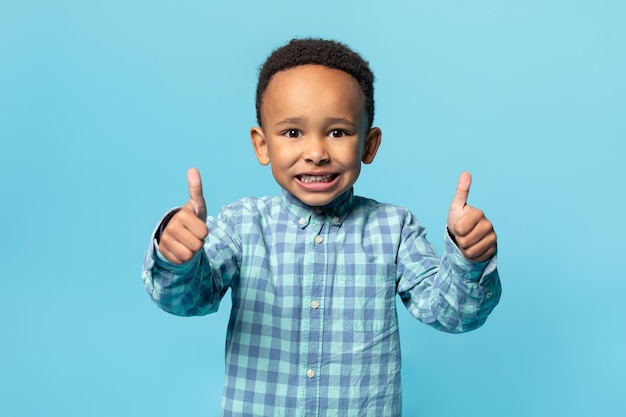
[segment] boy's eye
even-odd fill
[[[301,132],[299,130],[293,129],[292,129],[285,131],[283,134],[283,136],[290,138],[298,138],[301,136]]]
[[[346,135],[346,132],[342,130],[338,129],[335,129],[331,131],[329,135],[330,136],[334,138],[338,138],[342,137]]]

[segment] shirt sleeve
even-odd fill
[[[434,247],[426,240],[426,230],[420,225],[412,214],[408,212],[403,226],[402,237],[398,253],[397,283],[399,295],[409,312],[419,320],[439,330],[452,333],[466,332],[482,326],[499,301],[501,293],[501,286],[497,268],[497,254],[485,262],[473,263],[467,260],[445,230],[444,238],[444,254],[439,258]]]
[[[234,280],[238,278],[240,262],[240,243],[232,220],[225,209],[218,218],[208,217],[207,224],[210,233],[205,240],[204,248],[189,261],[180,265],[169,262],[159,251],[158,242],[162,226],[171,216],[175,209],[166,214],[156,227],[144,259],[142,277],[146,290],[154,302],[164,311],[181,316],[205,315],[217,311],[222,298]]]

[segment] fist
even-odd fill
[[[208,234],[208,229],[206,225],[206,219],[207,215],[200,174],[197,169],[193,168],[188,171],[187,175],[189,192],[190,197],[188,201],[170,220],[167,224],[161,235],[159,245],[159,249],[166,259],[175,264],[182,264],[192,259],[195,254],[203,248],[204,240]]]
[[[482,211],[467,204],[467,200],[472,179],[469,173],[465,172],[461,174],[458,183],[456,193],[450,207],[447,224],[449,232],[466,259],[472,262],[481,262],[487,260],[496,253],[496,248],[497,238],[492,223],[487,219]]]

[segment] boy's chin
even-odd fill
[[[322,195],[314,195],[292,194],[303,203],[309,206],[316,207],[324,206],[330,203],[339,196],[334,194]]]

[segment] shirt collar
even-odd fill
[[[291,194],[282,188],[281,194],[282,204],[295,219],[300,228],[306,228],[313,220],[324,221],[327,219],[332,225],[340,226],[348,215],[353,204],[353,188],[351,188],[326,205],[318,207],[307,205]]]

